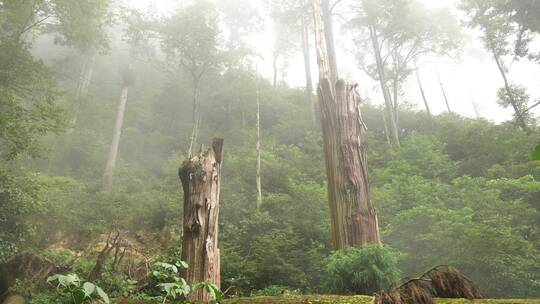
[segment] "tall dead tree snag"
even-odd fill
[[[319,68],[319,79],[318,94],[321,116],[328,187],[328,197],[331,215],[331,221],[332,237],[334,249],[344,249],[349,246],[360,247],[367,244],[380,243],[377,216],[376,212],[371,203],[369,195],[369,184],[367,166],[365,134],[365,126],[362,119],[359,106],[360,101],[355,89],[357,85],[351,85],[342,80],[338,80],[334,85],[331,81],[331,69],[329,65],[321,15],[320,0],[313,0],[317,57]]]
[[[211,148],[185,161],[179,169],[179,175],[184,192],[183,238],[182,247],[182,259],[189,264],[189,268],[185,270],[184,277],[188,283],[192,284],[202,282],[208,282],[220,287],[220,253],[218,247],[218,229],[219,207],[220,181],[223,139],[214,139]],[[206,302],[211,300],[210,295],[199,289],[189,299],[198,302]]]

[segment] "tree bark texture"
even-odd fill
[[[185,161],[179,169],[179,175],[184,193],[182,259],[188,263],[189,267],[182,275],[190,285],[202,282],[208,282],[220,287],[220,253],[218,247],[218,230],[219,208],[220,185],[223,139],[214,139],[212,147]],[[199,289],[190,296],[190,300],[205,303],[211,299],[209,294]]]
[[[317,56],[319,67],[319,79],[318,94],[321,116],[328,187],[328,197],[331,216],[331,228],[333,245],[335,250],[342,250],[350,246],[360,247],[369,244],[376,244],[380,243],[377,215],[370,201],[365,138],[365,125],[362,119],[359,106],[360,102],[354,85],[350,85],[339,79],[334,86],[329,77],[330,69],[327,56],[320,12],[320,0],[312,0],[314,10]]]
[[[102,190],[107,193],[111,192],[112,188],[113,179],[113,175],[118,153],[119,148],[119,144],[124,117],[125,110],[128,97],[129,87],[128,85],[124,84],[119,101],[117,107],[116,116],[112,139],[108,156],[108,158],[103,178],[103,185]]]

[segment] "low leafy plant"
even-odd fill
[[[397,260],[394,253],[387,247],[380,245],[372,245],[359,248],[349,247],[344,253],[339,251],[330,256],[327,263],[326,270],[325,285],[330,292],[344,294],[361,294],[368,295],[382,289],[388,288],[398,279],[400,274],[397,265]]]
[[[183,300],[186,298],[192,293],[199,289],[202,289],[210,295],[214,302],[220,302],[223,297],[223,295],[219,288],[213,284],[206,282],[198,283],[190,286],[185,280],[179,276],[179,269],[188,269],[188,264],[182,260],[174,264],[158,262],[153,265],[153,269],[150,273],[150,277],[157,282],[156,287],[164,294],[162,303],[166,303],[169,299],[177,302],[173,303],[189,303],[191,302]]]
[[[136,290],[138,282],[134,280],[129,279],[126,275],[109,271],[103,271],[101,278],[97,282],[102,288],[109,291],[109,297],[122,297],[126,298],[136,293]]]
[[[102,303],[110,304],[110,300],[107,294],[98,286],[90,282],[86,282],[82,283],[79,277],[75,274],[69,274],[65,275],[57,274],[52,276],[47,279],[47,283],[52,284],[57,281],[56,288],[61,294],[70,296],[74,304],[82,304],[91,303],[95,301]]]

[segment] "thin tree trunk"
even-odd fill
[[[274,52],[273,59],[273,63],[272,61],[273,67],[273,84],[272,82],[274,89],[277,85],[277,76],[278,70],[277,63],[279,56],[280,55],[276,53],[278,52]]]
[[[257,160],[256,169],[256,177],[257,199],[257,209],[260,210],[262,203],[262,198],[261,175],[261,151],[260,128],[260,92],[258,79],[258,75],[256,75],[257,79],[256,80],[256,101],[257,105],[256,122],[256,131],[257,135],[256,150],[256,162]]]
[[[318,93],[321,116],[328,187],[328,195],[331,217],[331,224],[333,247],[337,250],[342,250],[349,246],[361,247],[367,244],[380,243],[380,239],[376,212],[370,201],[367,167],[365,136],[365,126],[361,117],[358,97],[355,92],[354,87],[339,79],[334,86],[330,78],[330,70],[324,33],[322,27],[320,0],[312,0],[315,23],[315,30],[317,57],[319,68],[319,80]]]
[[[399,137],[398,126],[393,113],[393,103],[389,91],[386,80],[386,76],[384,72],[384,67],[380,52],[380,48],[378,39],[376,35],[376,31],[373,26],[369,26],[370,35],[376,61],[377,70],[385,104],[386,115],[389,122],[390,133],[390,137],[392,141],[392,144],[399,147],[400,145]]]
[[[76,125],[78,121],[79,112],[82,105],[82,101],[83,97],[87,95],[89,88],[93,75],[94,66],[97,54],[93,50],[87,57],[82,66],[76,91],[75,99],[76,107],[74,111],[74,116],[72,117],[71,124]]]
[[[399,91],[399,84],[396,76],[393,80],[393,105],[392,112],[394,121],[396,126],[399,126],[399,99],[398,101],[399,95],[398,97]]]
[[[471,103],[473,107],[473,108],[476,118],[481,118],[480,112],[479,111],[478,106],[472,97],[471,98]]]
[[[191,158],[193,152],[193,148],[195,144],[197,141],[197,137],[198,129],[200,122],[200,118],[198,106],[199,93],[200,81],[199,79],[194,79],[193,101],[192,110],[192,130],[190,138],[190,142],[188,150],[188,157]]]
[[[324,32],[326,43],[326,49],[328,58],[330,74],[330,79],[332,84],[335,85],[336,81],[338,80],[339,76],[337,68],[337,61],[335,49],[335,42],[333,30],[332,11],[329,0],[322,0],[321,6],[322,16],[323,21],[322,22],[323,26],[322,28]]]
[[[421,94],[425,107],[428,116],[431,116],[431,112],[429,106],[421,81],[418,70],[418,68],[416,68],[415,71],[417,81]]]
[[[505,89],[510,100],[511,106],[512,106],[516,116],[516,121],[520,128],[524,131],[528,133],[530,132],[529,128],[524,120],[521,112],[514,98],[513,93],[506,75],[506,73],[502,63],[501,64],[500,59],[497,55],[494,49],[492,47],[491,51],[500,73],[503,79],[504,83]]]
[[[310,105],[312,112],[312,120],[313,126],[315,126],[317,117],[316,114],[316,105],[313,96],[312,97],[313,91],[313,85],[312,81],[310,61],[309,36],[309,30],[308,26],[304,17],[302,19],[302,48],[304,60],[304,64],[306,79],[306,102]]]
[[[183,237],[181,258],[188,263],[189,267],[182,275],[189,284],[208,282],[220,287],[220,251],[218,247],[218,231],[220,187],[223,139],[214,139],[213,143],[211,148],[185,161],[179,169],[179,175],[184,193],[183,222]],[[209,294],[200,289],[191,295],[189,299],[198,303],[205,303],[212,299]]]
[[[392,144],[389,133],[388,123],[386,117],[386,115],[383,109],[382,116],[384,129],[386,138],[387,144],[391,146]]]
[[[440,78],[440,76],[437,72],[438,81],[440,85],[441,90],[444,97],[447,109],[449,113],[452,113],[451,108],[450,108],[448,99],[446,94],[445,91],[443,84]]]
[[[113,175],[117,158],[121,133],[126,105],[128,96],[129,88],[128,84],[124,84],[122,88],[121,95],[117,107],[115,123],[113,131],[112,141],[110,147],[108,158],[105,170],[103,177],[103,186],[102,190],[107,193],[111,192],[112,188],[113,179]]]

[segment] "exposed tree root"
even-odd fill
[[[441,265],[430,269],[421,276],[417,278],[404,279],[397,283],[396,286],[387,291],[380,291],[374,294],[374,304],[434,304],[434,297],[441,298],[455,298],[478,299],[483,297],[479,290],[473,282],[455,268],[451,266]]]

